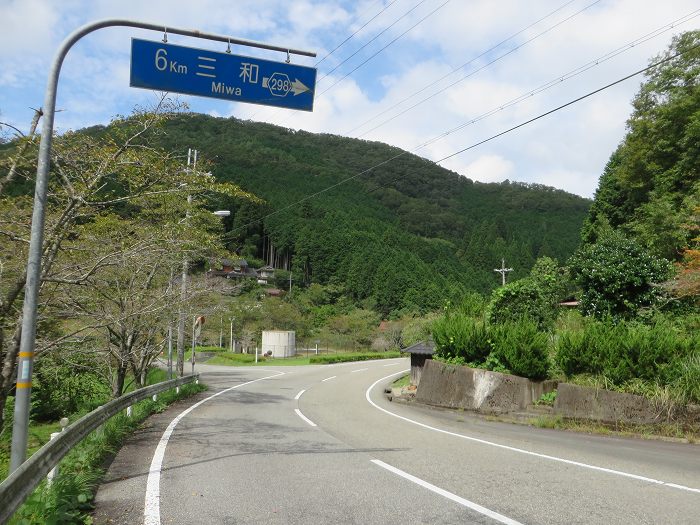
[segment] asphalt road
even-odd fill
[[[700,524],[700,446],[665,442],[586,435],[493,422],[464,413],[388,402],[382,390],[392,379],[386,376],[408,369],[407,359],[308,367],[244,368],[198,366],[211,390],[155,416],[124,446],[111,465],[97,496],[96,523],[198,524],[459,523],[623,523]]]

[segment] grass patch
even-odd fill
[[[407,386],[411,385],[410,384],[410,373],[402,376],[397,379],[392,383],[392,387],[395,388],[399,388]]]
[[[207,360],[206,364],[230,366],[296,366],[312,364],[328,364],[346,362],[361,361],[375,359],[383,359],[401,357],[400,352],[363,352],[301,356],[303,355],[285,358],[266,358],[259,355],[257,364],[255,361],[255,356],[250,354],[243,354],[227,352],[222,352]]]
[[[331,364],[335,363],[359,361],[394,358],[401,357],[401,353],[397,351],[389,351],[380,353],[376,352],[370,353],[354,353],[311,356],[309,359],[309,364]]]
[[[550,392],[542,394],[538,400],[536,400],[534,404],[537,405],[553,406],[556,399],[557,393],[556,389]]]
[[[128,419],[123,412],[115,416],[93,432],[74,448],[59,464],[59,474],[50,487],[43,480],[8,523],[12,525],[39,523],[92,523],[91,513],[95,493],[104,473],[102,466],[105,459],[110,455],[118,451],[125,438],[138,428],[145,419],[154,413],[161,412],[170,404],[175,401],[205,390],[206,385],[188,384],[180,387],[180,393],[176,394],[175,389],[159,394],[157,401],[145,400],[133,405],[132,417]],[[42,430],[37,432],[37,425],[31,431],[41,439],[48,438],[58,425],[51,424],[38,426]],[[154,371],[152,378],[157,379],[165,371]]]
[[[207,360],[206,364],[230,366],[258,366],[263,365],[268,366],[272,365],[277,366],[288,366],[309,365],[309,358],[305,356],[298,356],[286,358],[265,358],[259,355],[257,364],[255,361],[255,356],[250,354],[242,354],[226,352],[227,353],[221,353]]]
[[[700,443],[700,425],[669,424],[669,423],[650,425],[625,423],[609,424],[594,421],[570,419],[566,419],[559,415],[543,415],[536,418],[530,419],[528,423],[533,426],[540,428],[556,429],[602,435],[615,435],[648,439],[668,438],[685,440],[691,443]]]

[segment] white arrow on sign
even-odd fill
[[[295,96],[310,90],[309,89],[309,88],[296,78],[295,80],[292,84],[291,90],[294,94]]]

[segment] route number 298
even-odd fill
[[[283,73],[276,72],[269,78],[267,87],[268,87],[272,95],[276,96],[285,97],[292,87],[292,83],[287,75]]]

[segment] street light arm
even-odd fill
[[[12,442],[9,473],[15,470],[25,461],[27,444],[32,372],[35,344],[38,299],[41,277],[41,261],[44,236],[45,208],[48,184],[48,176],[58,81],[63,60],[73,45],[83,37],[99,29],[110,27],[131,27],[181,35],[294,54],[315,57],[315,53],[257,42],[233,38],[226,36],[179,28],[169,28],[165,26],[125,19],[106,19],[86,24],[74,31],[62,42],[54,58],[49,73],[43,108],[44,114],[38,160],[35,191],[27,269],[17,376]]]

